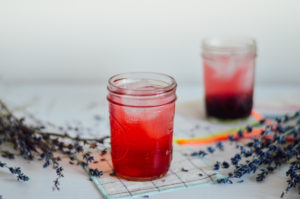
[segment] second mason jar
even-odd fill
[[[117,176],[129,180],[137,180],[142,181],[155,179],[165,175],[169,169],[172,157],[173,120],[175,111],[176,89],[177,85],[175,79],[167,75],[156,73],[125,73],[110,77],[108,84],[108,94],[107,98],[109,102],[110,123],[111,133],[111,153],[114,170]]]
[[[220,119],[236,119],[245,118],[249,116],[251,112],[253,104],[254,79],[255,71],[256,44],[255,40],[247,38],[209,38],[204,40],[203,41],[202,46],[203,54],[202,52],[204,73],[205,95],[206,112],[209,117],[214,117]]]

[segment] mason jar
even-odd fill
[[[208,38],[203,40],[202,47],[202,51],[204,75],[205,95],[205,104],[207,116],[225,120],[245,118],[249,116],[251,112],[253,104],[254,81],[255,73],[256,44],[255,40],[248,38]]]
[[[108,94],[107,98],[109,103],[111,141],[111,152],[113,167],[117,176],[129,180],[139,180],[137,181],[152,180],[164,176],[169,169],[172,158],[172,149],[173,123],[175,110],[176,92],[177,85],[175,79],[168,75],[156,73],[135,72],[137,73],[129,73],[119,74],[111,77],[108,82]]]

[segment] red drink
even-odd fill
[[[159,107],[147,108],[143,114],[140,108],[135,108],[122,106],[111,103],[110,106],[110,114],[114,117],[110,117],[111,133],[111,138],[112,158],[115,172],[121,176],[133,178],[156,178],[166,173],[169,168],[172,156],[172,141],[173,129],[174,103]],[[156,115],[152,118],[153,114],[157,113],[158,111],[160,115]]]
[[[114,170],[118,176],[130,180],[151,180],[162,176],[166,174],[170,165],[172,157],[172,146],[173,124],[176,94],[175,96],[176,82],[166,83],[159,82],[163,85],[158,85],[150,80],[124,81],[124,76],[129,74],[124,74],[120,76],[114,76],[118,79],[114,81],[118,88],[109,87],[110,94],[108,95],[110,115],[111,137],[111,153]],[[137,79],[141,73],[133,73]],[[130,79],[134,77],[125,77]],[[169,84],[173,84],[171,88]],[[155,77],[157,78],[161,75]]]
[[[203,62],[204,68],[205,99],[207,116],[210,116],[222,119],[235,119],[248,117],[250,115],[253,104],[254,75],[255,61],[255,43],[240,43],[241,41],[235,43],[231,43],[228,41],[214,40],[205,42],[212,42],[209,44],[204,42]]]

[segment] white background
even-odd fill
[[[0,0],[0,79],[8,80],[37,81],[106,81],[108,77],[116,73],[131,71],[153,71],[167,73],[174,76],[178,81],[202,82],[201,50],[200,45],[202,39],[207,36],[216,35],[242,35],[254,37],[258,43],[258,52],[256,77],[257,83],[266,84],[280,83],[300,85],[300,0],[173,0],[39,0]]]

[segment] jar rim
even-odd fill
[[[176,80],[171,76],[163,73],[151,72],[125,72],[127,73],[122,73],[114,75],[113,76],[109,78],[107,88],[110,92],[121,95],[136,96],[150,96],[164,94],[168,93],[176,89],[177,85]],[[159,82],[166,84],[163,86],[157,86],[149,88],[127,88],[123,86],[117,84],[118,82],[122,81],[131,80],[146,80],[161,81]]]
[[[224,54],[240,54],[247,53],[256,54],[256,43],[255,39],[248,37],[208,37],[204,39],[203,38],[202,45],[203,53]]]

